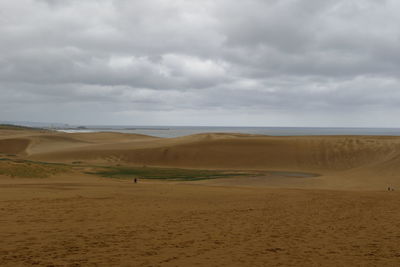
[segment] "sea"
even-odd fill
[[[56,128],[55,130],[70,133],[83,132],[112,132],[129,133],[149,135],[157,137],[170,138],[178,137],[203,133],[236,133],[251,134],[275,136],[292,136],[345,135],[359,135],[372,136],[376,135],[383,136],[400,136],[400,128],[351,128],[307,127],[228,127],[206,126],[81,126],[77,127]]]

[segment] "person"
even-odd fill
[[[137,178],[134,178],[134,183],[137,183]]]

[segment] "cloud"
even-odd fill
[[[157,124],[272,125],[337,126],[399,126],[395,119],[400,113],[398,106],[400,99],[400,55],[399,2],[392,0],[381,1],[253,0],[246,0],[235,3],[226,0],[184,1],[151,0],[147,1],[108,0],[98,1],[21,0],[0,2],[0,120],[24,120],[69,122],[110,124]],[[381,117],[384,113],[394,121],[383,123]],[[76,120],[78,110],[82,115]]]

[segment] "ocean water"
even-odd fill
[[[330,128],[308,127],[215,127],[193,126],[86,126],[83,128],[58,128],[57,131],[70,132],[98,132],[102,131],[107,132],[135,133],[159,137],[170,138],[202,133],[237,133],[252,134],[276,136],[294,136],[317,135],[373,135],[396,136],[400,136],[400,128]]]

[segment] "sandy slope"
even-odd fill
[[[231,187],[215,187],[169,183],[142,182],[135,184],[125,180],[108,180],[76,174],[43,179],[11,179],[0,176],[0,266],[46,266],[253,266],[398,266],[400,259],[399,245],[400,239],[400,195],[395,192],[301,190]]]
[[[400,188],[398,175],[400,159],[399,152],[400,137],[358,137],[354,136],[330,137],[274,137],[228,134],[208,134],[169,139],[110,133],[84,134],[69,134],[44,131],[15,131],[2,129],[0,133],[0,157],[61,162],[84,161],[94,163],[171,166],[199,168],[254,169],[313,172],[322,175],[314,178],[288,177],[284,175],[265,175],[257,177],[228,178],[193,182],[161,182],[140,180],[139,184],[124,180],[102,178],[85,175],[76,170],[60,174],[57,169],[54,176],[47,178],[11,178],[0,174],[0,266],[277,266],[398,266],[400,262],[400,194],[396,191],[384,191],[388,185]],[[14,168],[25,162],[1,161],[0,168]],[[37,164],[47,172],[53,167]],[[37,165],[29,162],[27,173]]]
[[[3,129],[0,134],[0,153],[7,154],[17,154],[22,157],[34,160],[57,162],[70,162],[79,161],[92,163],[159,166],[189,168],[281,170],[317,173],[323,175],[318,178],[297,180],[282,180],[261,179],[257,186],[262,184],[286,187],[346,189],[381,189],[391,186],[400,188],[400,137],[362,136],[316,136],[294,137],[277,137],[237,134],[201,134],[169,139],[158,138],[141,135],[113,133],[95,133],[73,134],[50,132],[26,131],[16,131],[7,135]],[[232,181],[228,181],[227,185],[232,185]],[[238,181],[240,185],[246,181]]]
[[[31,157],[46,160],[75,160],[79,158],[85,160],[100,160],[108,155],[114,155],[122,162],[134,164],[143,164],[165,166],[221,168],[241,168],[309,170],[345,170],[367,166],[378,167],[389,163],[394,160],[392,168],[398,164],[396,160],[399,156],[400,138],[394,137],[352,137],[348,136],[340,137],[276,137],[254,136],[241,136],[207,134],[171,139],[161,139],[155,138],[151,139],[139,138],[122,142],[116,136],[116,141],[105,143],[97,143],[89,145],[80,145],[74,149],[53,146],[53,151],[47,152],[38,147],[31,153]]]

